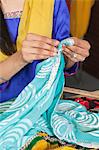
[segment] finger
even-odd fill
[[[80,62],[78,61],[83,62],[85,59],[86,58],[80,55],[78,53],[76,58],[72,56],[74,55],[72,53],[72,55],[66,52],[62,52],[69,58],[71,58],[69,59],[75,62]]]
[[[23,40],[23,47],[28,47],[32,48],[30,47],[35,48],[40,48],[44,49],[55,52],[58,52],[57,48],[53,46],[43,42],[39,41],[40,42],[36,41],[29,41],[25,40],[24,42]]]
[[[59,42],[60,41],[56,40],[43,36],[35,34],[29,33],[26,38],[27,40],[31,41],[36,40],[37,41],[41,41],[49,44],[54,46],[58,46]]]
[[[43,55],[31,54],[32,55],[28,54],[28,58],[29,62],[33,62],[35,60],[40,60],[49,58],[51,56]],[[27,60],[27,62],[28,62],[28,61]]]
[[[58,54],[55,52],[49,51],[44,49],[34,48],[28,48],[28,51],[27,48],[24,47],[22,50],[27,53],[29,54],[33,54],[42,55],[53,57],[51,56],[56,56]]]
[[[90,49],[90,45],[88,41],[76,38],[77,37],[73,37],[70,39],[73,39],[76,46],[78,46],[84,49]]]
[[[84,57],[88,57],[89,55],[89,51],[76,46],[71,46],[67,47],[63,50],[69,53],[70,54],[72,54],[72,52],[76,53]]]
[[[73,62],[75,63],[79,61],[78,60],[72,57],[71,56],[71,55],[66,52],[63,52],[64,55]]]

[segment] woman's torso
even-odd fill
[[[19,72],[14,76],[13,76],[9,82],[9,83],[6,88],[7,89],[2,90],[2,86],[6,86],[4,84],[0,85],[0,87],[2,91],[1,94],[0,98],[0,102],[3,102],[14,98],[18,96],[18,95],[24,88],[28,83],[32,81],[35,76],[35,71],[36,65],[41,61],[34,61],[30,64],[29,64],[26,66]],[[69,15],[68,10],[66,5],[65,0],[55,0],[54,6],[53,23],[53,27],[52,38],[56,39],[61,40],[69,36]],[[21,1],[21,4],[20,1],[21,0],[14,1],[10,0],[1,0],[3,8],[3,10],[8,29],[13,43],[14,43],[15,45],[18,34],[18,29],[20,21],[20,17],[22,12],[24,1],[24,0]],[[60,18],[59,20],[56,18]],[[62,20],[62,25],[61,23]]]

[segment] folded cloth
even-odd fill
[[[0,119],[0,150],[19,150],[29,139],[35,135],[40,131],[46,132],[49,136],[57,136],[61,140],[76,144],[83,146],[94,148],[99,148],[99,114],[87,112],[86,108],[75,102],[69,101],[60,101],[61,94],[63,90],[64,86],[64,76],[63,71],[65,66],[64,59],[62,52],[62,47],[64,43],[67,46],[72,46],[75,41],[68,39],[65,40],[61,41],[58,47],[58,52],[57,56],[48,59],[43,61],[37,65],[35,78],[29,83],[16,99],[13,103],[8,110],[1,114]],[[52,27],[52,22],[53,6],[54,4],[52,0],[47,1],[45,0],[39,0],[40,4],[38,7],[37,0],[26,0],[23,13],[19,29],[19,34],[17,42],[17,46],[18,50],[20,49],[23,41],[27,33],[35,33],[40,34],[44,36],[51,37]],[[39,14],[43,14],[42,17],[37,18]],[[41,25],[39,28],[39,24]],[[40,21],[41,18],[41,23]]]
[[[78,103],[76,102],[71,101],[67,100],[66,101],[62,100],[59,100],[64,86],[64,76],[63,72],[64,66],[64,59],[62,53],[62,44],[71,45],[74,43],[68,39],[61,42],[58,48],[58,55],[52,58],[50,58],[38,64],[37,67],[36,72],[36,76],[32,82],[28,84],[28,85],[16,99],[8,110],[1,114],[0,131],[0,146],[1,150],[8,149],[12,149],[17,150],[21,148],[26,142],[29,139],[34,135],[35,135],[40,131],[46,132],[48,135],[52,136],[56,136],[61,140],[67,141],[68,142],[91,148],[99,148],[99,114],[93,113],[88,112],[86,108]]]

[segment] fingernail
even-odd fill
[[[65,45],[62,45],[62,46],[63,51],[66,47]]]

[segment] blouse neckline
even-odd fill
[[[4,14],[4,18],[19,18],[21,16],[23,9],[24,1],[26,0],[1,0],[1,6]]]

